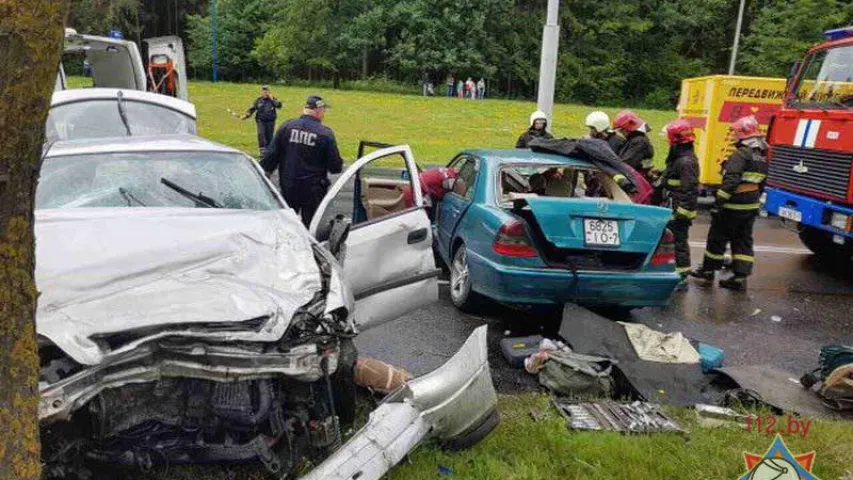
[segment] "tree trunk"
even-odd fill
[[[363,50],[362,56],[361,79],[366,79],[368,75],[368,50],[366,46]]]
[[[38,390],[39,368],[34,319],[37,293],[34,278],[34,250],[33,208],[47,113],[60,59],[64,34],[63,26],[70,4],[69,0],[0,0],[0,131],[0,276],[0,479],[33,480],[40,478],[40,451],[38,431]]]

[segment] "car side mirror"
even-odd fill
[[[328,249],[342,265],[344,261],[346,243],[351,227],[351,220],[346,218],[342,215],[338,215],[330,222],[331,226],[328,239]]]

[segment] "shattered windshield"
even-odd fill
[[[818,51],[807,59],[790,105],[796,107],[830,109],[846,109],[853,108],[853,46],[844,46]]]
[[[136,152],[132,153],[108,153],[49,157],[44,161],[36,193],[36,209],[98,207],[155,207],[208,208],[212,206],[233,209],[267,210],[282,208],[248,158],[236,153],[186,152]]]
[[[127,131],[121,119],[117,99],[100,99],[76,102],[55,106],[50,109],[46,129],[47,141],[123,136],[127,136]],[[177,111],[155,104],[130,100],[125,98],[123,104],[126,110],[131,132],[135,136],[167,134],[196,134],[196,122],[192,118]]]

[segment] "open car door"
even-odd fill
[[[146,77],[141,55],[135,42],[106,37],[79,34],[72,29],[66,29],[64,48],[64,54],[83,54],[91,68],[94,87],[109,88],[115,88],[146,91]]]
[[[342,270],[356,298],[355,318],[356,326],[363,330],[397,318],[411,311],[436,301],[438,297],[438,274],[432,251],[432,233],[417,175],[417,168],[410,147],[403,145],[378,150],[358,160],[341,174],[320,205],[309,228],[311,234],[319,241],[327,241],[330,227],[336,216],[352,221],[346,244]],[[399,169],[378,167],[380,160],[385,167],[390,163],[403,165],[408,174],[406,180],[399,177]]]
[[[188,101],[187,79],[185,55],[182,40],[176,36],[164,36],[142,40],[147,44],[148,68],[148,90]]]

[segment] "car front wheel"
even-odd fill
[[[478,301],[476,293],[472,291],[471,281],[467,259],[467,250],[465,245],[460,245],[454,254],[452,264],[450,270],[450,294],[453,304],[458,308],[464,311],[472,311],[476,308]]]

